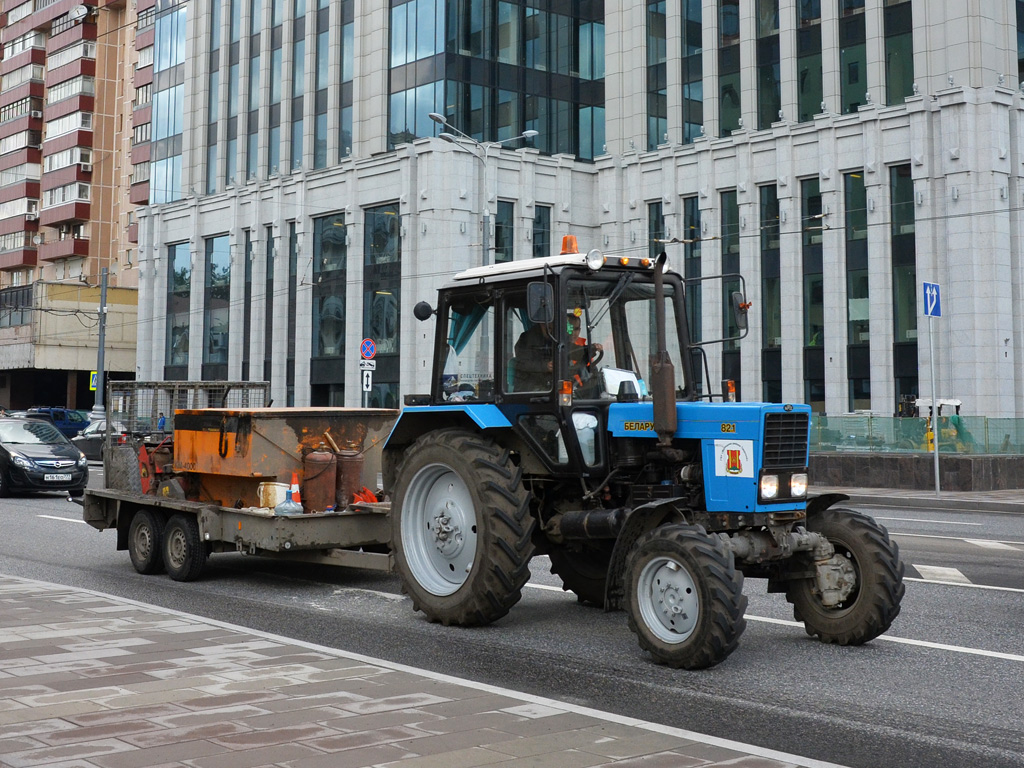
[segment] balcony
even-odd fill
[[[38,258],[42,261],[51,261],[71,257],[87,257],[89,253],[89,239],[85,238],[68,236],[60,239],[44,242],[38,246]]]

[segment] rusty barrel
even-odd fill
[[[303,460],[304,477],[301,492],[301,501],[305,512],[321,512],[334,505],[335,501],[335,479],[337,462],[333,452],[320,448],[307,454]]]
[[[340,450],[336,454],[338,465],[336,482],[335,503],[338,509],[343,509],[352,503],[354,494],[361,490],[362,484],[362,476],[365,458],[361,452],[352,450]]]

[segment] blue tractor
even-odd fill
[[[419,320],[437,319],[430,393],[409,396],[384,450],[385,487],[392,492],[392,551],[404,588],[428,619],[448,625],[482,625],[503,617],[520,598],[533,554],[548,554],[552,570],[580,600],[610,609],[625,609],[640,644],[659,663],[690,669],[712,667],[734,651],[745,625],[744,577],[766,578],[769,591],[784,592],[807,632],[833,644],[862,644],[886,631],[901,609],[903,564],[885,529],[868,516],[833,506],[842,496],[807,498],[810,409],[802,404],[730,401],[729,395],[709,397],[698,376],[705,367],[701,346],[691,341],[687,320],[687,280],[666,268],[666,258],[605,258],[599,251],[577,254],[573,238],[558,256],[478,267],[462,272],[440,290],[437,309],[422,301],[414,311]],[[734,292],[729,325],[744,334],[747,307],[741,290]],[[737,276],[725,276],[726,284],[743,285]]]

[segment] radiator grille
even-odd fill
[[[763,464],[764,468],[789,467],[802,467],[808,464],[808,441],[809,415],[805,413],[767,413],[765,419]]]

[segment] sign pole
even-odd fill
[[[931,421],[933,445],[935,493],[940,496],[939,442],[939,433],[938,424],[939,412],[937,396],[937,390],[935,370],[934,333],[933,316],[929,315],[928,321],[929,325],[929,342],[930,374],[932,389],[932,414]]]

